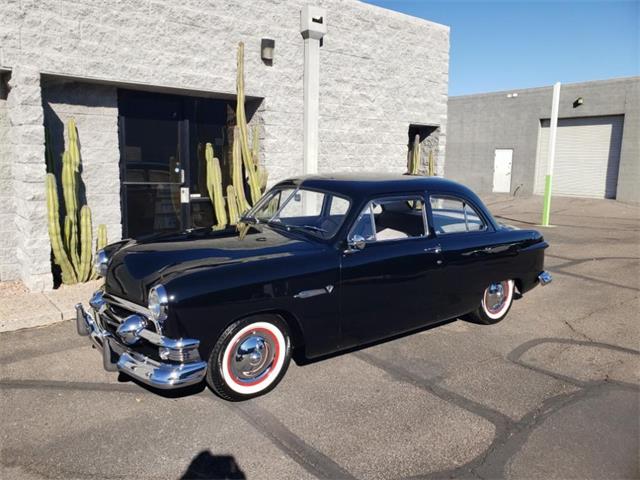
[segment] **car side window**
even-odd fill
[[[359,215],[350,233],[349,239],[359,236],[368,242],[378,242],[427,236],[426,219],[423,199],[417,196],[408,196],[389,199],[379,199],[369,202]]]
[[[430,199],[433,221],[433,226],[437,235],[456,233],[476,232],[486,230],[487,226],[475,209],[468,204],[462,199],[456,197],[432,195]]]

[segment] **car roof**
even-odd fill
[[[351,197],[358,197],[382,194],[382,195],[414,191],[444,191],[475,196],[468,188],[458,183],[439,177],[431,177],[415,175],[390,173],[358,172],[360,173],[340,173],[307,175],[293,178],[279,182],[279,186],[291,185],[329,191]]]

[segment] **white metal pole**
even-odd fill
[[[304,174],[312,174],[318,172],[319,107],[319,39],[308,37],[304,39],[304,84],[303,103],[304,107],[303,124],[303,142],[304,146],[303,159],[303,170]]]
[[[326,18],[326,9],[305,4],[301,11],[300,31],[304,40],[303,104],[304,111],[303,116],[303,174],[309,174],[318,173],[318,145],[319,137],[318,133],[319,119],[319,72],[320,43],[327,31]]]
[[[555,82],[553,89],[552,108],[550,122],[548,153],[547,171],[545,179],[545,189],[543,206],[542,225],[549,226],[552,191],[553,173],[555,158],[557,131],[558,115],[560,94],[561,82]]]
[[[305,175],[318,173],[319,135],[319,71],[320,43],[327,30],[325,9],[305,4],[301,11],[300,31],[304,40],[303,104],[303,172]],[[305,216],[317,214],[317,205],[313,205],[304,195],[302,199],[302,209]]]

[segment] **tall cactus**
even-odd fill
[[[84,282],[92,278],[92,232],[91,211],[87,205],[82,205],[79,211],[78,186],[81,182],[80,175],[80,167],[81,161],[76,124],[73,119],[68,122],[67,148],[62,156],[61,182],[63,191],[62,196],[64,203],[64,231],[61,230],[59,197],[55,175],[51,173],[47,174],[46,187],[47,193],[48,227],[55,263],[61,267],[62,280],[63,284],[73,284],[79,282]],[[103,224],[98,227],[99,233],[99,244],[106,245],[106,228]],[[51,171],[55,170],[54,165],[50,165]]]
[[[65,217],[64,221],[65,233],[65,239],[72,263],[76,269],[76,273],[78,273],[77,267],[80,265],[80,259],[78,249],[78,211],[77,188],[77,175],[78,171],[75,167],[75,161],[72,157],[70,151],[64,151],[62,158],[62,179],[63,195],[65,206]],[[71,132],[71,123],[69,126],[69,132]],[[71,133],[68,138],[71,140]]]
[[[245,108],[244,79],[244,45],[241,41],[238,46],[237,61],[237,74],[236,85],[237,91],[236,114],[236,119],[239,128],[241,148],[241,153],[250,189],[252,205],[255,205],[262,195],[260,185],[260,181],[257,170],[257,142],[258,138],[256,129],[254,130],[253,141],[253,148],[250,148]]]
[[[229,215],[229,221],[230,225],[234,225],[238,224],[240,218],[236,194],[235,189],[233,185],[227,185],[227,200]]]
[[[48,227],[55,263],[61,267],[62,282],[66,284],[73,284],[77,282],[76,274],[65,248],[60,228],[58,193],[55,175],[49,172],[46,177],[46,192],[48,216]]]
[[[91,210],[86,204],[80,209],[80,237],[81,241],[80,262],[78,269],[78,281],[83,282],[89,280],[92,272],[92,233]]]
[[[227,220],[222,183],[222,177],[219,160],[214,157],[213,147],[211,143],[207,143],[205,149],[205,156],[207,168],[207,187],[209,195],[213,205],[217,221],[217,225],[213,227],[217,230],[224,229],[227,224]]]
[[[207,185],[218,223],[212,228],[219,229],[228,221],[230,225],[237,225],[241,215],[258,202],[266,188],[268,176],[266,171],[259,163],[259,125],[254,125],[251,134],[251,144],[249,140],[249,128],[247,124],[245,105],[244,78],[244,45],[241,41],[238,45],[236,86],[237,98],[235,115],[236,119],[236,125],[233,129],[230,169],[231,177],[231,184],[223,187],[221,179],[219,183],[222,192],[226,191],[227,199],[228,218],[224,206],[224,197],[217,194],[218,180],[211,182],[209,177],[219,170],[219,161],[213,157],[213,148],[211,147],[210,158],[207,152]],[[250,200],[246,196],[245,185],[249,186]],[[218,168],[214,166],[218,161]]]
[[[433,155],[433,151],[431,150],[429,151],[428,162],[428,175],[430,176],[434,176],[435,174],[435,167]]]
[[[251,155],[255,168],[257,168],[259,161],[259,125],[255,124],[257,125],[253,125],[252,132],[252,142]]]
[[[108,242],[107,237],[107,230],[106,225],[102,224],[101,224],[99,225],[98,226],[97,232],[96,247],[96,251],[98,251],[102,249],[106,246]]]
[[[250,208],[245,194],[243,174],[242,170],[240,130],[239,127],[234,127],[234,134],[232,152],[232,162],[233,166],[232,175],[232,182],[236,192],[240,213],[243,213]]]
[[[414,139],[412,150],[409,155],[408,169],[408,173],[412,175],[416,175],[419,173],[420,159],[421,152],[420,143],[420,138],[417,133]]]
[[[259,126],[254,124],[252,134],[252,155],[253,165],[256,172],[257,176],[258,183],[261,195],[265,192],[267,184],[268,177],[268,173],[264,167],[259,164]]]

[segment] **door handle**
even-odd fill
[[[437,245],[437,246],[425,248],[424,251],[424,252],[429,253],[433,253],[438,254],[442,253],[442,249],[440,245]]]

